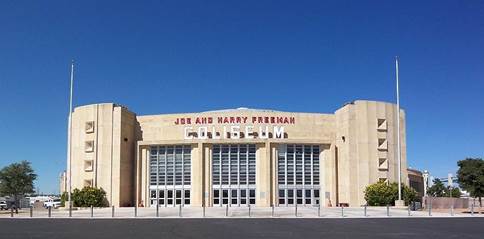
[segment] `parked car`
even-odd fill
[[[1,202],[0,200],[0,210],[8,210],[7,202],[2,200]]]
[[[48,207],[57,208],[61,206],[61,199],[50,199],[46,201],[45,201],[43,206],[45,207],[43,208],[50,208]]]

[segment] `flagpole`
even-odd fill
[[[72,186],[72,159],[71,155],[72,147],[72,109],[73,93],[74,71],[74,61],[73,59],[71,63],[70,82],[70,90],[69,105],[69,109],[68,130],[68,162],[68,191],[69,211],[69,215],[71,218],[72,214],[72,202],[71,198]]]
[[[400,201],[402,200],[401,183],[401,155],[400,124],[400,111],[399,90],[399,61],[398,56],[395,57],[396,71],[396,87],[397,107],[397,150],[398,170],[398,200]]]

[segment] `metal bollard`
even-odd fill
[[[410,204],[409,204],[407,209],[408,215],[409,216],[411,216],[411,213]]]
[[[472,202],[471,207],[471,214],[473,217],[474,213],[474,205]]]
[[[137,217],[137,206],[135,206],[134,209],[134,217]]]
[[[13,217],[13,207],[11,207],[11,217]]]
[[[386,208],[387,216],[388,218],[390,215],[389,209],[389,205],[388,204]]]
[[[51,218],[51,211],[52,207],[50,205],[48,208],[48,217]]]
[[[69,217],[72,217],[72,204],[70,200],[69,203]]]
[[[298,207],[296,202],[295,207],[295,217],[299,216],[298,215]]]
[[[156,217],[159,217],[159,206],[157,202],[156,207]]]
[[[272,207],[271,216],[274,217],[274,205],[272,205]]]
[[[113,204],[112,209],[112,218],[114,218],[115,214],[115,208]]]
[[[203,210],[202,208],[203,212],[203,218],[205,218],[206,212],[205,211],[206,209],[204,204],[203,206]]]
[[[321,215],[321,206],[322,205],[318,204],[318,217],[322,216]]]
[[[249,217],[251,217],[251,206],[249,203],[248,214],[249,212]]]
[[[428,210],[429,209],[428,213],[430,217],[431,215],[432,217],[432,212],[431,214],[432,209],[432,205],[430,202]]]
[[[364,217],[367,217],[367,206],[365,203],[364,208]]]
[[[180,203],[179,208],[179,217],[182,217],[182,206]]]
[[[228,217],[228,205],[227,203],[225,213],[225,217]],[[250,214],[250,205],[249,207],[249,216]]]
[[[451,207],[451,211],[450,209],[451,216],[454,216],[454,208],[452,203]]]
[[[93,216],[93,206],[92,204],[90,209],[91,211],[90,210],[91,213],[91,219]]]
[[[341,206],[341,217],[344,217],[344,208],[345,207]]]
[[[30,206],[30,216],[32,219],[33,215],[33,206]]]

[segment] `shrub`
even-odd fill
[[[365,192],[365,199],[369,206],[379,206],[394,205],[394,201],[398,199],[398,184],[394,183],[388,184],[384,182],[377,182],[379,183],[372,184],[366,187]],[[411,202],[415,201],[417,197],[417,194],[415,190],[405,185],[402,185],[402,198],[407,205]]]
[[[97,207],[104,207],[108,205],[106,197],[106,192],[101,188],[85,187],[81,190],[77,189],[77,188],[72,191],[71,198],[73,202],[73,207],[88,207],[92,206]],[[68,193],[64,192],[61,196],[61,204],[63,207],[68,199]]]

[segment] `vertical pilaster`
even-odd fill
[[[261,207],[269,207],[271,200],[270,194],[271,190],[271,181],[270,177],[271,167],[270,168],[271,163],[270,154],[271,156],[270,144],[271,143],[267,142],[263,144],[257,144],[256,170],[256,206]]]
[[[192,169],[191,192],[191,206],[197,207],[201,207],[203,202],[203,196],[204,192],[203,188],[203,182],[204,166],[203,162],[204,156],[204,147],[203,143],[198,143],[192,150],[192,164],[191,171]]]

